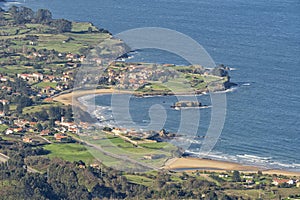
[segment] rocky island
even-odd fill
[[[197,101],[181,101],[177,102],[173,105],[170,107],[175,109],[186,108],[196,108],[203,107],[202,103]]]

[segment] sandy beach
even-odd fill
[[[295,172],[280,170],[264,169],[259,167],[253,166],[248,166],[236,163],[230,162],[213,160],[188,157],[182,158],[176,158],[172,159],[165,163],[164,169],[184,171],[188,171],[201,170],[221,172],[236,170],[247,173],[256,173],[257,171],[261,171],[266,174],[279,174],[289,176],[296,176],[300,177],[300,172]],[[127,91],[122,91],[111,89],[97,89],[93,90],[81,90],[75,91],[68,93],[59,95],[52,100],[60,102],[66,105],[75,105],[80,107],[84,110],[86,110],[85,106],[81,104],[78,100],[78,98],[88,95],[107,94],[127,94],[131,92]]]
[[[256,172],[261,171],[265,174],[279,174],[289,176],[296,176],[300,177],[300,172],[293,172],[289,171],[279,170],[266,169],[254,166],[248,166],[236,163],[231,162],[221,161],[206,159],[194,158],[190,157],[187,157],[183,158],[177,158],[170,160],[166,163],[164,168],[167,169],[171,170],[188,171],[203,170],[210,171],[222,172],[235,170],[246,173],[258,173]]]
[[[81,90],[73,91],[69,93],[59,95],[53,98],[54,101],[60,102],[66,105],[73,105],[81,107],[84,110],[86,110],[85,106],[81,104],[78,100],[78,98],[88,95],[108,94],[114,94],[112,93],[119,94],[127,94],[131,92],[127,91],[121,91],[113,89],[96,89],[94,90]]]

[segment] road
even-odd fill
[[[36,137],[38,137],[43,140],[50,144],[52,144],[52,142],[45,138],[39,135]]]
[[[73,139],[80,143],[81,143],[91,148],[93,148],[99,151],[108,156],[121,160],[125,161],[125,163],[128,162],[133,164],[138,165],[145,168],[145,169],[158,170],[159,168],[149,165],[151,164],[143,163],[133,159],[126,156],[116,154],[106,151],[98,145],[93,144],[78,138],[73,137]]]

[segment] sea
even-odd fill
[[[300,171],[300,48],[300,0],[255,0],[251,1],[243,0],[145,0],[63,0],[26,0],[5,3],[1,6],[7,9],[10,5],[27,6],[35,10],[39,8],[46,8],[52,11],[54,18],[63,18],[79,21],[89,21],[99,27],[109,30],[113,35],[129,29],[148,27],[161,27],[171,29],[187,35],[203,46],[217,64],[224,64],[233,69],[230,73],[232,82],[239,84],[237,88],[226,93],[227,103],[226,119],[222,133],[215,147],[209,155],[212,159],[233,161],[245,164],[264,166],[268,168],[285,169],[293,171]],[[148,111],[154,105],[158,105],[166,110],[167,118],[163,128],[175,133],[180,123],[180,111],[175,111],[169,106],[176,101],[176,97],[157,96],[157,97],[142,98],[130,97],[130,110],[131,120],[138,127],[146,127],[152,121]],[[147,49],[136,52],[130,61],[135,61],[165,63],[171,63],[179,65],[188,64],[184,59],[170,53],[152,49]],[[96,102],[99,108],[96,112],[104,118],[110,115],[111,95],[96,96]],[[201,110],[201,119],[197,132],[197,136],[204,136],[209,125],[210,115],[210,108]],[[192,138],[192,146],[186,151],[196,157],[202,142],[198,139]],[[210,95],[203,95],[196,97],[202,102],[210,103]]]

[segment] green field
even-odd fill
[[[23,114],[28,114],[36,112],[39,112],[50,107],[57,106],[63,106],[63,104],[58,102],[54,102],[52,103],[42,103],[44,104],[34,106],[26,107],[23,109]]]
[[[0,127],[0,133],[3,133],[8,127],[9,126],[5,125],[1,124]]]
[[[56,143],[52,143],[54,144],[45,145],[44,147],[45,149],[50,151],[49,157],[52,158],[56,157],[61,158],[65,160],[73,162],[73,161],[77,161],[81,160],[85,162],[86,163],[93,163],[94,159],[94,158],[91,153],[87,150],[85,146],[77,143],[70,143],[66,144]]]
[[[54,49],[59,52],[63,52],[68,53],[68,52],[75,53],[79,53],[79,50],[84,47],[88,48],[97,44],[112,37],[107,33],[99,33],[97,28],[90,23],[86,22],[73,22],[71,32],[62,33],[58,34],[48,34],[51,32],[55,31],[55,28],[47,25],[41,24],[25,24],[25,26],[16,26],[18,27],[10,26],[5,26],[0,28],[0,32],[2,32],[6,36],[1,36],[1,39],[6,39],[13,38],[14,42],[11,46],[11,48],[20,49],[24,47],[24,45],[29,47],[31,46],[37,49],[46,49],[50,50]],[[29,45],[27,41],[21,39],[28,35],[34,35],[39,36],[35,44]],[[24,72],[24,68],[22,69],[16,69],[0,68],[0,72],[4,73],[11,72],[20,73]],[[93,31],[97,32],[88,32],[89,28]],[[114,42],[119,43],[116,39]]]
[[[90,23],[88,22],[72,22],[72,32],[81,32],[88,31],[89,28],[93,29],[91,30],[93,31],[97,31],[98,29]]]
[[[155,143],[148,143],[140,144],[139,146],[146,148],[153,149],[160,149],[167,148],[171,148],[172,145],[170,143],[164,142],[159,142]]]
[[[36,71],[32,68],[28,67],[27,68],[23,66],[9,65],[11,66],[8,66],[0,67],[0,73],[15,74],[30,73],[34,72]],[[2,61],[5,59],[0,59],[0,61]]]
[[[133,183],[138,184],[144,185],[150,187],[152,185],[153,185],[154,180],[151,179],[144,176],[134,175],[125,175],[125,176],[129,182]]]
[[[57,84],[56,82],[41,82],[32,86],[40,88],[44,88],[48,86],[49,86],[53,88],[56,88]]]
[[[250,190],[225,190],[225,193],[229,195],[236,195],[241,196],[246,198],[255,199],[275,199],[273,198],[277,197],[270,192],[267,192],[262,190],[254,189]]]
[[[178,149],[174,145],[164,142],[160,143],[155,143],[143,144],[136,146],[116,136],[110,135],[105,133],[97,132],[94,137],[81,137],[81,139],[99,147],[104,151],[111,153],[118,156],[125,156],[129,158],[139,162],[148,164],[150,166],[161,167],[168,159],[172,157],[172,153]],[[91,147],[91,152],[100,160],[106,165],[109,166],[115,165],[115,167],[117,163],[122,163],[123,161],[118,160],[103,154],[104,153]],[[151,155],[156,156],[156,158],[150,159],[145,159],[145,155]],[[101,157],[104,155],[104,158]]]

